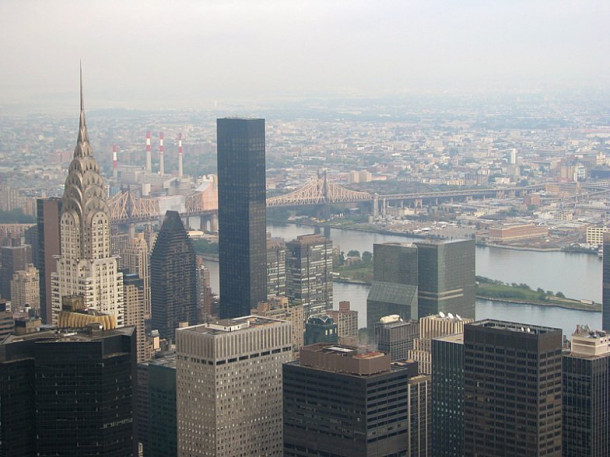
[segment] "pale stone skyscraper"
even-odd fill
[[[60,220],[60,238],[61,254],[57,258],[57,271],[52,276],[52,293],[53,323],[57,325],[58,315],[62,307],[62,296],[79,295],[83,297],[85,308],[93,308],[103,313],[115,316],[119,327],[124,326],[124,308],[122,276],[117,267],[117,259],[110,254],[110,222],[104,181],[99,172],[99,167],[93,156],[93,152],[90,145],[85,120],[81,73],[79,131],[73,159],[65,183]]]
[[[124,268],[128,269],[130,273],[138,275],[143,280],[145,312],[145,318],[150,320],[151,312],[151,300],[150,283],[149,260],[149,249],[145,238],[144,233],[137,233],[134,238],[130,238],[124,251],[122,257],[122,261]]]

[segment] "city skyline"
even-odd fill
[[[279,2],[275,0],[212,2],[114,2],[90,1],[85,5],[59,0],[51,6],[38,0],[4,2],[0,7],[0,46],[6,67],[0,78],[0,100],[10,109],[69,109],[74,67],[81,58],[88,69],[89,101],[96,106],[150,109],[220,107],[226,109],[233,104],[321,97],[342,98],[413,94],[561,91],[588,88],[605,89],[610,75],[605,53],[610,47],[610,37],[602,32],[610,14],[610,5],[602,2],[542,1],[533,3],[473,1],[458,3],[442,0],[427,2],[386,1],[379,5],[362,0],[350,1]]]

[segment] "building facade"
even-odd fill
[[[409,351],[413,349],[413,342],[419,335],[419,325],[417,321],[404,321],[397,315],[382,317],[379,322],[375,325],[375,342],[379,350],[383,351],[389,354],[392,361],[397,361],[406,360],[409,356]]]
[[[610,332],[610,233],[604,234],[603,253],[602,278],[602,329],[607,332]]]
[[[464,353],[463,334],[457,334],[433,339],[431,344],[432,354],[432,418],[431,422],[433,439],[431,445],[432,456],[439,457],[454,457],[464,455]]]
[[[471,319],[475,319],[475,245],[474,240],[446,240],[444,241],[436,241],[416,242],[418,262],[418,317],[422,317],[436,314],[440,312],[449,313]]]
[[[122,263],[123,267],[133,274],[137,274],[143,281],[144,302],[145,306],[144,310],[146,319],[150,319],[151,313],[151,300],[149,263],[150,251],[145,239],[144,233],[137,233],[135,236],[130,238],[122,254]]]
[[[572,336],[570,352],[564,352],[562,364],[563,408],[563,455],[576,457],[593,456],[605,456],[610,455],[610,423],[607,418],[610,410],[610,337],[604,332],[592,331],[586,326],[578,326],[577,330]]]
[[[233,457],[251,455],[282,456],[282,364],[292,360],[292,336],[291,323],[257,316],[245,316],[241,318],[222,320],[177,330],[177,406],[178,428],[178,455],[196,457],[204,456]]]
[[[407,452],[410,445],[409,394],[409,379],[418,375],[414,365],[392,365],[389,356],[381,352],[360,353],[356,347],[322,343],[302,348],[300,360],[283,365],[284,457],[307,456],[347,456],[351,457],[425,455]]]
[[[268,235],[267,240],[267,296],[282,296],[286,294],[286,242],[281,238],[273,238]]]
[[[305,336],[304,341],[305,345],[309,345],[319,343],[339,343],[338,328],[332,317],[325,315],[319,315],[317,316],[312,316],[307,319],[305,323]]]
[[[150,358],[150,352],[145,331],[145,314],[144,281],[136,274],[124,272],[123,277],[124,292],[125,312],[125,326],[134,326],[136,329],[136,342],[137,362],[142,363]]]
[[[340,344],[355,345],[358,343],[358,310],[351,310],[351,303],[348,301],[340,301],[338,310],[327,310],[326,314],[331,317],[337,325],[337,331]]]
[[[15,271],[11,280],[11,306],[14,311],[23,309],[25,305],[29,305],[38,315],[40,312],[40,296],[39,271],[35,268],[33,264],[28,264],[24,270]]]
[[[161,337],[173,341],[175,336],[175,330],[182,322],[191,325],[197,324],[197,300],[196,255],[189,236],[184,227],[179,215],[176,211],[167,211],[153,250],[151,257],[150,271],[151,275],[151,297],[152,317],[151,321],[152,329],[158,330]]]
[[[1,253],[1,262],[2,266],[1,271],[1,291],[2,297],[8,300],[12,300],[11,291],[11,281],[15,272],[25,270],[28,265],[32,264],[32,250],[30,245],[20,245],[18,246],[3,246],[0,251]]]
[[[86,308],[90,308],[115,317],[119,327],[124,325],[124,311],[122,275],[118,270],[117,259],[110,254],[110,223],[105,184],[96,161],[89,140],[86,125],[81,80],[81,99],[79,129],[74,155],[68,171],[62,201],[60,217],[60,254],[57,258],[57,270],[52,275],[52,301],[53,323],[56,324],[58,316],[62,309],[62,297],[79,295],[83,297]]]
[[[51,198],[47,199],[37,199],[38,252],[40,281],[39,279],[40,293],[41,315],[43,323],[48,324],[52,324],[52,287],[51,276],[56,271],[57,263],[54,257],[60,254],[60,230],[61,198]]]
[[[464,330],[464,456],[492,455],[551,456],[562,456],[562,333],[559,329],[493,320],[483,320],[465,325]]]
[[[322,314],[332,308],[333,300],[332,264],[333,260],[332,241],[321,235],[312,234],[299,236],[294,240],[286,243],[286,295],[292,300],[297,301],[303,304],[307,316]]]
[[[265,119],[246,119],[226,118],[217,120],[218,211],[219,233],[220,318],[230,318],[248,315],[251,309],[256,307],[258,302],[267,299],[267,276],[266,221],[265,134]]]

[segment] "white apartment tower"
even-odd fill
[[[283,456],[282,364],[292,360],[292,328],[289,322],[257,316],[245,316],[176,330],[177,352],[177,413],[178,457],[192,457]]]
[[[85,120],[81,71],[80,98],[80,119],[77,143],[65,183],[60,220],[60,255],[56,256],[57,262],[57,271],[52,276],[52,300],[53,324],[57,324],[59,313],[62,307],[62,297],[78,295],[83,296],[85,308],[91,308],[103,313],[115,316],[119,327],[124,326],[124,310],[122,276],[117,267],[117,258],[112,256],[110,250],[110,224],[105,185],[90,145]]]

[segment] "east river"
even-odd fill
[[[601,302],[601,259],[594,255],[557,252],[544,252],[512,250],[490,247],[476,247],[476,274],[510,283],[524,283],[535,289],[539,288],[556,292],[561,291],[567,297],[579,299],[587,299]],[[571,335],[577,324],[586,324],[595,329],[601,328],[601,313],[565,309],[554,307],[545,307],[526,305],[517,305],[478,299],[476,303],[476,319],[492,318],[562,328],[565,335]],[[342,252],[353,250],[373,252],[373,244],[388,242],[408,242],[417,240],[407,237],[339,229],[327,229],[324,234],[332,240],[335,247],[339,246]],[[334,283],[333,293],[335,309],[340,301],[347,300],[351,302],[353,309],[359,311],[359,327],[366,327],[366,299],[369,287],[365,285]],[[267,230],[275,237],[281,237],[288,241],[300,235],[314,232],[314,228],[292,224],[282,225],[268,225]],[[209,267],[213,291],[218,294],[218,263],[206,260],[205,264]]]

